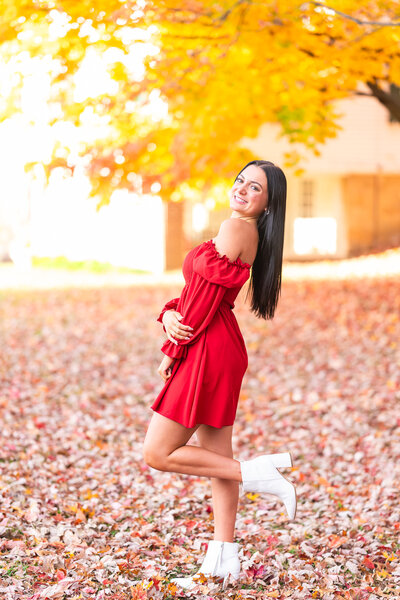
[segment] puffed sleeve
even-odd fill
[[[165,326],[163,324],[162,320],[165,312],[169,310],[176,310],[179,301],[179,297],[171,300],[166,303],[160,314],[157,319],[157,321],[161,323],[163,327],[164,332],[166,332]]]
[[[250,266],[239,259],[232,261],[227,257],[219,255],[211,239],[200,246],[193,260],[193,272],[189,283],[184,289],[178,302],[176,310],[183,315],[182,323],[193,327],[193,336],[187,340],[178,340],[178,345],[168,340],[164,344],[161,349],[163,353],[172,358],[183,359],[187,356],[187,347],[197,341],[212,320],[228,288],[241,287],[250,276]]]

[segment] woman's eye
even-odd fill
[[[243,179],[241,177],[237,177],[235,181],[235,183],[241,183],[239,184],[243,183]],[[258,189],[258,186],[252,185],[251,188],[255,191],[261,191],[259,187]]]

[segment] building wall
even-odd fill
[[[341,116],[338,121],[340,128],[335,138],[329,139],[323,144],[319,146],[320,155],[316,156],[299,145],[290,146],[285,138],[280,137],[280,126],[271,124],[265,124],[260,127],[259,134],[255,139],[244,138],[242,143],[260,157],[283,165],[285,153],[296,149],[303,158],[301,164],[307,174],[329,174],[346,175],[350,173],[375,173],[379,171],[387,173],[400,173],[400,123],[390,122],[388,112],[376,99],[365,97],[353,97],[336,103],[336,111]]]
[[[400,175],[390,175],[384,174],[364,175],[356,174],[345,176],[342,180],[342,188],[343,204],[345,209],[347,221],[347,236],[350,255],[373,249],[383,248],[400,243]]]

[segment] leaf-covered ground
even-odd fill
[[[213,525],[209,482],[205,479],[154,471],[143,464],[141,449],[154,398],[163,385],[157,374],[163,333],[155,319],[164,302],[180,293],[178,286],[0,292],[1,327],[0,562],[0,596],[6,600],[67,599],[134,599],[188,597],[167,581],[178,573],[193,573],[202,559]],[[265,452],[292,451],[296,467],[284,473],[297,484],[298,508],[296,520],[288,523],[281,504],[271,496],[241,495],[237,523],[237,540],[240,544],[243,575],[240,585],[222,590],[213,581],[203,585],[195,596],[205,598],[400,598],[400,425],[399,396],[400,282],[391,277],[360,280],[286,281],[274,321],[257,321],[239,297],[235,311],[248,347],[249,368],[244,381],[235,428],[234,443],[237,458],[243,459]]]

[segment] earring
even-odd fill
[[[267,215],[270,214],[270,210],[268,208],[268,211],[265,207],[264,212],[265,210]]]

